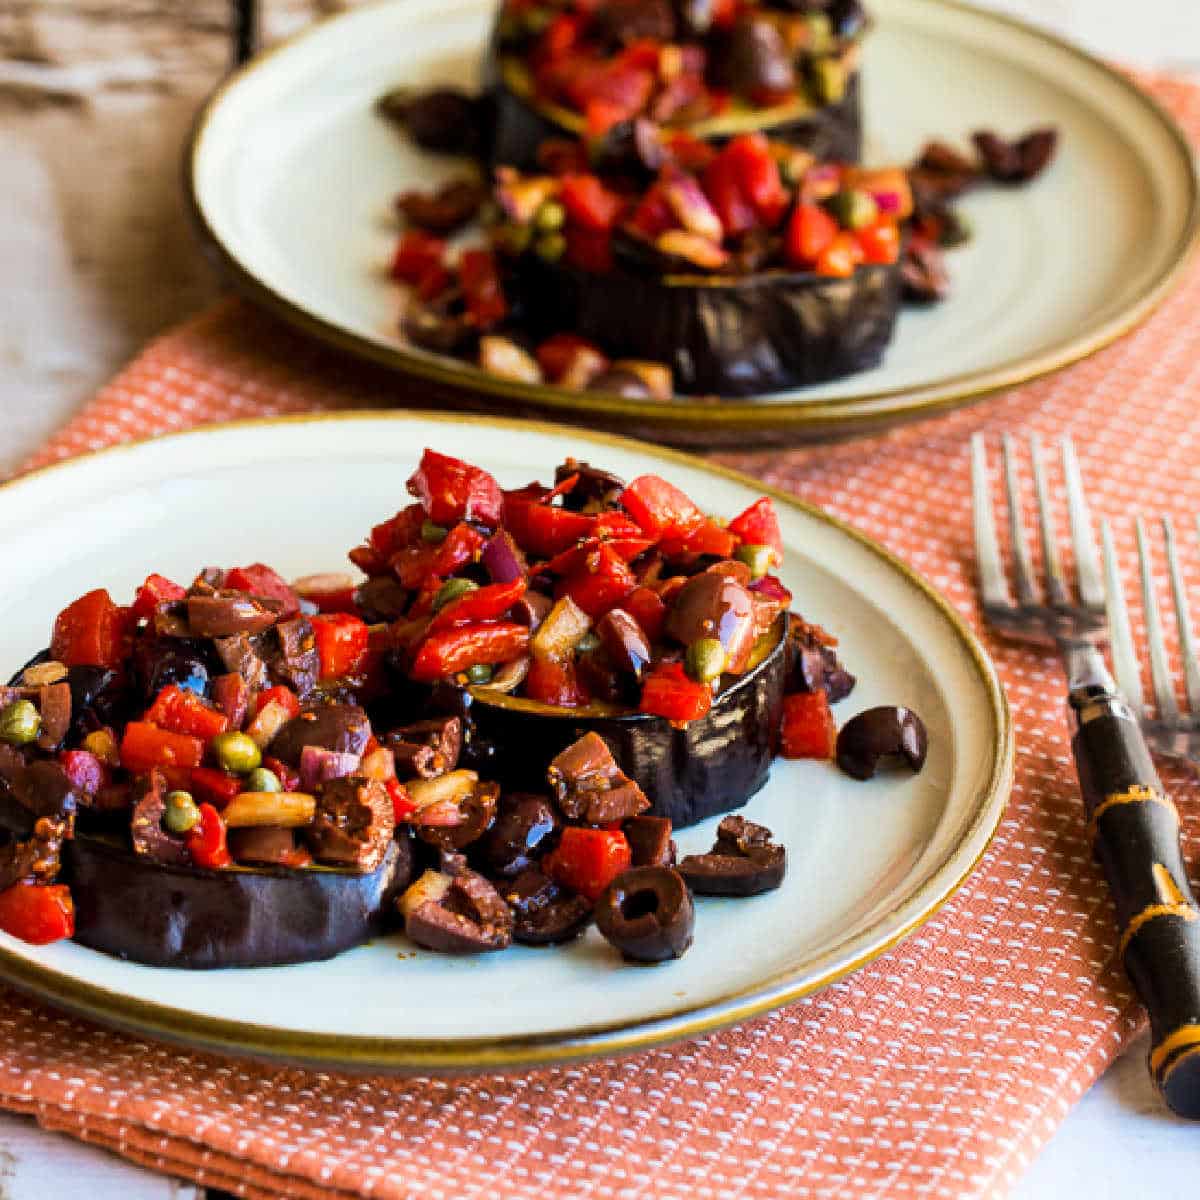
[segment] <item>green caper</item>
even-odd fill
[[[736,552],[736,558],[750,569],[752,579],[759,579],[767,574],[773,562],[774,554],[772,548],[766,545],[748,543],[740,546]]]
[[[237,731],[230,731],[217,735],[212,742],[212,748],[220,766],[226,770],[236,774],[247,774],[261,765],[261,751],[252,739],[245,734]]]
[[[163,823],[170,832],[177,834],[185,834],[194,828],[200,820],[199,810],[191,794],[186,791],[178,790],[169,793],[166,798]]]
[[[245,778],[244,785],[245,790],[251,792],[268,792],[277,793],[283,790],[281,782],[275,773],[265,767],[257,767],[249,772]]]
[[[443,526],[437,524],[427,518],[423,521],[420,531],[421,540],[429,544],[440,544],[448,536],[448,530]]]
[[[433,610],[435,614],[451,602],[465,595],[478,589],[478,585],[469,579],[461,578],[453,578],[446,581],[439,589],[435,596],[433,603]]]
[[[487,664],[479,663],[469,667],[466,672],[466,676],[469,683],[476,685],[483,685],[491,682],[493,675],[493,668]]]
[[[875,224],[879,217],[878,207],[873,197],[867,192],[855,189],[839,192],[828,198],[825,203],[827,208],[843,228],[850,230],[859,230]]]
[[[588,653],[597,649],[600,645],[600,638],[593,632],[589,630],[576,644],[576,649],[581,653]]]
[[[38,737],[41,727],[41,719],[38,709],[31,701],[23,699],[10,703],[0,711],[0,740],[15,745],[24,745],[32,742]]]
[[[812,88],[816,100],[823,104],[832,104],[840,102],[845,97],[846,85],[846,73],[842,63],[834,58],[820,58],[812,63]]]
[[[566,249],[566,239],[559,233],[550,233],[539,237],[534,248],[537,255],[545,261],[550,262],[555,262],[561,259]]]
[[[534,216],[534,225],[540,231],[546,233],[556,232],[564,226],[566,219],[566,212],[564,207],[561,203],[551,200],[546,200],[539,207]]]
[[[726,665],[726,652],[720,641],[715,638],[699,638],[687,647],[685,658],[685,669],[692,678],[701,683],[711,683],[723,673]]]

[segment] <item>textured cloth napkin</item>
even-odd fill
[[[1068,745],[1062,680],[1051,657],[1005,646],[983,632],[1013,706],[1018,742],[1016,786],[999,832],[977,871],[934,918],[879,961],[809,999],[728,1032],[631,1058],[520,1075],[456,1080],[368,1080],[270,1068],[180,1051],[105,1031],[5,992],[0,1010],[0,1104],[153,1167],[251,1196],[518,1197],[686,1198],[842,1196],[978,1197],[1003,1194],[1073,1104],[1127,1042],[1141,1019],[1117,963],[1113,912],[1090,853]],[[1200,512],[1200,263],[1141,331],[1066,372],[948,416],[870,439],[785,453],[722,456],[724,460],[826,507],[873,535],[926,575],[979,630],[969,522],[968,437],[1007,430],[1074,435],[1097,515],[1116,517],[1119,552],[1133,566],[1129,503]],[[36,457],[38,465],[124,439],[235,417],[422,400],[422,389],[323,351],[241,303],[231,301],[156,342]],[[1160,79],[1153,88],[1195,137],[1200,138],[1200,88]],[[1200,828],[1200,787],[1180,772],[1166,771],[1194,855]],[[1185,578],[1200,588],[1200,550],[1190,534],[1182,538]]]

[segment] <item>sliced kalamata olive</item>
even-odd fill
[[[270,665],[273,675],[290,688],[303,700],[309,696],[318,682],[320,665],[313,625],[306,615],[301,615],[281,622],[276,626],[274,639],[278,645],[278,655],[273,656]]]
[[[910,709],[898,706],[880,706],[861,712],[846,722],[838,734],[836,756],[839,767],[847,774],[856,779],[870,779],[880,766],[904,763],[914,772],[919,772],[924,765],[928,746],[928,737],[923,721]]]
[[[915,164],[917,169],[938,174],[946,174],[958,176],[969,176],[978,172],[977,164],[969,157],[944,141],[934,140],[924,146]]]
[[[380,98],[376,106],[382,116],[401,125],[422,148],[438,152],[457,154],[474,154],[480,149],[483,124],[480,100],[454,88],[440,88],[417,94],[408,89],[397,89]]]
[[[617,877],[599,898],[595,910],[595,918],[601,934],[627,958],[644,962],[659,962],[682,956],[693,942],[694,912],[690,891],[682,876],[674,869],[658,866],[632,867]]]
[[[639,117],[631,120],[619,122],[606,133],[592,152],[594,168],[603,174],[618,174],[648,179],[654,176],[669,159],[669,153],[664,143],[660,126],[655,122],[644,117]]]
[[[38,747],[45,750],[53,750],[59,747],[68,734],[71,725],[72,707],[72,692],[69,683],[62,681],[43,686],[39,690],[39,695],[37,704],[41,720],[41,727],[37,740]]]
[[[399,899],[398,906],[405,920],[405,931],[412,940],[426,949],[453,954],[471,954],[503,949],[511,943],[513,931],[513,915],[508,905],[492,885],[483,876],[461,867],[454,867],[453,872],[428,872]]]
[[[766,15],[743,16],[736,23],[730,39],[728,69],[733,90],[741,95],[749,97],[786,95],[796,87],[795,64],[778,26]]]
[[[602,648],[580,654],[576,661],[576,671],[579,682],[594,702],[617,704],[636,701],[636,696],[630,686],[632,680],[625,674],[616,670]]]
[[[36,760],[18,772],[10,782],[11,793],[23,809],[37,817],[68,817],[76,811],[78,796],[62,766],[56,762],[45,760]]]
[[[278,621],[278,614],[269,608],[266,602],[243,593],[228,592],[212,595],[189,595],[187,602],[187,616],[189,628],[194,636],[209,638],[221,638],[241,634],[252,635],[264,632]]]
[[[391,798],[381,782],[352,776],[332,780],[323,784],[317,793],[315,820],[303,831],[315,859],[320,863],[353,868],[367,873],[381,866],[392,839],[395,827],[394,808]]]
[[[134,642],[133,665],[135,678],[148,705],[165,686],[174,685],[204,695],[208,689],[211,672],[219,667],[207,645],[201,642],[140,637]],[[103,671],[99,667],[71,667],[68,678],[73,687],[73,707],[77,713],[93,705],[112,679],[113,672],[106,672],[109,681],[101,680],[95,673]]]
[[[631,849],[633,866],[674,866],[676,849],[672,837],[672,823],[668,818],[645,815],[640,815],[625,822],[622,828]]]
[[[560,809],[570,820],[585,820],[588,824],[605,825],[638,815],[650,807],[650,803],[638,786],[621,771],[607,745],[597,733],[589,732],[555,757],[547,768],[547,778]]]
[[[589,900],[568,890],[532,867],[524,871],[503,889],[503,894],[513,913],[513,937],[516,942],[532,945],[558,944],[573,939],[582,933],[591,919],[593,906]]]
[[[665,623],[666,633],[686,647],[702,639],[716,639],[726,651],[727,670],[738,671],[743,669],[755,641],[755,612],[753,598],[747,588],[729,576],[706,572],[691,578],[675,595]]]
[[[479,181],[473,178],[451,180],[434,192],[406,191],[396,201],[396,209],[411,224],[438,234],[450,234],[474,219],[485,197],[485,192]]]
[[[370,624],[391,622],[403,615],[407,608],[409,592],[392,576],[378,576],[365,581],[355,593],[355,603],[362,618]]]
[[[1058,138],[1057,129],[1048,128],[1034,131],[1022,138],[1018,143],[1021,165],[1021,182],[1027,182],[1037,177],[1052,161],[1057,148]]]
[[[614,46],[627,46],[634,41],[647,40],[663,44],[672,43],[676,34],[675,14],[669,0],[608,0],[604,4],[597,6],[593,15],[596,34]]]
[[[262,690],[269,686],[269,670],[264,655],[265,649],[260,638],[252,638],[244,633],[229,637],[215,639],[213,645],[221,662],[227,671],[240,674],[253,690]]]
[[[901,265],[901,276],[905,299],[918,304],[931,304],[946,299],[950,290],[950,281],[941,252],[936,246],[926,242],[913,240],[907,245]]]
[[[432,805],[427,809],[423,809],[414,817],[415,829],[421,839],[428,844],[447,851],[460,851],[476,842],[488,832],[494,822],[500,788],[496,783],[479,782],[465,798],[458,802],[445,805]],[[440,810],[436,815],[434,809]]]
[[[759,894],[780,887],[786,870],[785,848],[774,843],[769,829],[738,816],[722,818],[712,850],[707,854],[686,856],[678,865],[679,872],[695,892],[708,895],[747,896]]]
[[[1051,162],[1057,146],[1057,131],[1051,127],[1034,131],[1015,141],[1009,141],[990,131],[978,131],[973,136],[973,140],[982,158],[988,175],[997,182],[1016,184],[1030,181]]]
[[[574,475],[578,478],[573,488],[562,497],[563,506],[574,511],[580,511],[590,506],[605,504],[624,489],[626,481],[608,472],[592,466],[587,462],[568,458],[555,469],[555,484],[559,484]]]
[[[270,743],[269,754],[292,766],[299,767],[304,747],[311,745],[335,752],[362,755],[371,734],[370,724],[365,712],[360,707],[344,704],[325,704],[304,711],[287,723]]]
[[[514,878],[530,867],[556,843],[562,822],[549,798],[529,793],[515,793],[501,798],[495,823],[477,845],[475,852],[481,866],[489,875],[505,878]]]
[[[139,776],[135,781],[135,798],[130,827],[131,841],[136,854],[167,865],[186,865],[191,860],[183,838],[171,835],[162,824],[165,811],[165,781],[161,771],[155,770],[148,776]]]
[[[461,718],[446,716],[419,722],[393,730],[385,738],[385,744],[393,750],[398,775],[402,778],[413,776],[432,778],[456,769],[461,752],[463,741],[463,722]]]
[[[614,608],[603,616],[597,624],[595,631],[613,665],[620,670],[639,678],[651,661],[652,653],[649,641],[637,619],[624,609]]]

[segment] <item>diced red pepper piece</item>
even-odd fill
[[[233,569],[225,575],[224,586],[230,589],[244,591],[252,595],[277,601],[282,605],[281,616],[285,618],[295,616],[300,610],[299,598],[289,584],[272,568],[260,562]]]
[[[186,846],[194,864],[204,868],[219,869],[229,866],[232,860],[227,847],[225,823],[216,808],[206,802],[199,805],[200,821],[186,837]]]
[[[632,862],[631,847],[622,831],[569,826],[564,829],[558,846],[542,860],[542,869],[559,883],[595,902],[616,877],[629,868]]]
[[[809,693],[798,693],[785,696],[782,723],[781,754],[788,758],[832,759],[835,753],[837,733],[833,715],[824,689]]]
[[[741,5],[740,0],[713,0],[711,11],[711,24],[714,29],[730,30],[736,22]]]
[[[192,770],[190,776],[190,788],[196,801],[207,803],[221,811],[237,795],[243,790],[244,782],[241,777],[214,768],[198,767]]]
[[[204,751],[204,742],[196,737],[163,729],[144,721],[127,723],[120,747],[120,761],[123,768],[135,773],[147,772],[155,768],[192,768],[200,766]]]
[[[900,233],[896,224],[889,221],[881,221],[875,225],[858,231],[855,236],[865,263],[886,265],[898,261],[900,250]]]
[[[240,729],[245,722],[248,711],[251,694],[250,686],[242,675],[236,672],[228,672],[214,677],[211,682],[211,696],[213,706],[227,718],[230,728]]]
[[[561,183],[560,200],[566,210],[568,221],[586,230],[597,232],[611,231],[626,206],[624,198],[611,190],[594,174],[564,176]]]
[[[392,518],[373,527],[368,540],[369,547],[384,563],[400,550],[409,546],[418,539],[426,514],[424,507],[419,503],[414,503],[397,513]]]
[[[504,498],[498,483],[489,473],[464,461],[426,449],[417,470],[407,482],[407,491],[417,498],[425,514],[436,524],[449,527],[460,522],[474,520],[493,529],[499,524],[503,509]]]
[[[818,275],[840,278],[852,277],[861,259],[862,253],[853,233],[840,231],[817,259],[815,270]]]
[[[661,182],[655,181],[639,201],[627,222],[628,226],[652,241],[662,233],[677,227],[679,223],[668,200]],[[714,197],[710,193],[709,198],[724,222],[724,215]]]
[[[591,534],[594,526],[594,517],[545,504],[526,495],[511,492],[505,495],[504,510],[504,523],[513,538],[524,551],[540,558],[551,558]]]
[[[659,663],[644,680],[639,711],[663,717],[674,724],[681,725],[705,716],[711,707],[712,693],[710,686],[698,682],[689,677],[680,662]]]
[[[549,705],[571,708],[586,703],[587,696],[578,679],[573,659],[564,660],[534,655],[524,685],[524,692],[527,698]]]
[[[273,756],[265,756],[263,760],[263,766],[272,771],[280,781],[285,792],[294,792],[299,790],[301,780],[297,770]]]
[[[781,179],[778,162],[771,153],[767,138],[761,133],[750,133],[733,138],[722,152],[722,157],[728,158],[743,194],[747,199],[760,223],[772,229],[777,226],[785,213],[790,202],[790,196]]]
[[[657,641],[661,638],[667,610],[663,601],[657,593],[646,587],[639,586],[625,598],[622,607],[635,617],[651,642]]]
[[[264,690],[258,694],[255,705],[255,716],[269,703],[274,702],[283,706],[287,711],[291,719],[298,715],[301,709],[300,702],[295,692],[283,685],[278,685]]]
[[[586,554],[584,560],[574,572],[564,580],[557,591],[557,595],[567,595],[589,616],[596,619],[620,603],[635,588],[637,581],[629,567],[607,543],[598,543],[595,550]]]
[[[538,42],[534,55],[538,60],[553,60],[561,58],[574,48],[580,40],[587,21],[586,14],[561,12],[557,15],[546,28]]]
[[[733,533],[710,518],[703,524],[682,539],[664,538],[660,545],[661,552],[667,556],[686,555],[709,555],[728,559],[735,551],[739,540]]]
[[[595,274],[606,274],[614,268],[611,231],[593,231],[578,227],[568,227],[566,231],[565,260],[571,265],[582,271]]]
[[[487,585],[470,592],[447,604],[434,616],[429,626],[430,633],[465,625],[475,624],[500,618],[525,594],[527,582],[523,577],[512,582]]]
[[[412,679],[418,682],[430,682],[465,670],[475,664],[498,664],[516,658],[527,651],[530,635],[528,626],[506,621],[492,624],[471,625],[428,635],[418,646],[410,673]]]
[[[800,269],[812,270],[837,236],[840,229],[836,221],[824,208],[815,204],[801,203],[796,205],[788,224],[784,242],[784,255],[789,264]]]
[[[107,590],[97,589],[82,596],[66,607],[55,620],[50,648],[52,658],[68,666],[83,665],[111,668],[118,666],[123,658],[131,614],[130,610],[116,606]]]
[[[41,885],[22,880],[0,892],[0,930],[32,945],[44,945],[73,936],[75,926],[73,901],[67,885]]]
[[[356,612],[355,597],[357,586],[355,578],[346,573],[322,573],[301,577],[293,582],[292,588],[301,599],[316,605],[320,612]]]
[[[762,497],[729,522],[729,531],[737,536],[743,544],[768,546],[776,552],[776,566],[783,561],[783,542],[778,519],[773,502],[770,497]]]
[[[482,330],[490,329],[504,319],[508,312],[508,304],[504,294],[496,259],[490,250],[472,249],[463,252],[458,263],[459,282],[462,289],[467,315],[476,328]]]
[[[323,681],[355,675],[361,670],[368,647],[369,633],[366,623],[356,616],[345,613],[318,614],[311,619],[320,665],[320,677]]]
[[[707,521],[705,515],[686,494],[672,484],[654,475],[643,475],[632,481],[620,496],[620,503],[649,537],[658,539],[670,537],[684,539]]]
[[[736,165],[723,154],[719,154],[706,168],[703,179],[704,190],[717,213],[727,236],[733,236],[744,233],[754,228],[756,224],[756,214],[737,177]]]
[[[406,788],[395,777],[384,781],[384,786],[392,802],[395,821],[399,823],[405,820],[417,810],[416,804],[412,801]]]
[[[161,575],[151,573],[137,591],[132,607],[134,617],[139,620],[152,620],[159,605],[184,599],[186,595],[186,589]]]
[[[391,275],[399,281],[414,285],[418,284],[433,269],[441,266],[446,250],[446,241],[414,227],[406,231],[400,239],[391,267]]]
[[[480,552],[485,542],[484,536],[471,526],[463,523],[453,527],[441,544],[432,546],[421,544],[401,550],[392,560],[392,569],[401,583],[408,588],[417,589],[428,585],[432,579],[441,579],[453,574],[474,560]]]
[[[539,344],[535,352],[537,360],[546,376],[553,380],[561,377],[579,351],[589,351],[603,357],[601,351],[591,342],[573,333],[560,333],[551,336]]]
[[[84,750],[68,750],[59,753],[58,760],[74,790],[85,795],[94,796],[111,782],[111,770],[96,755]]]
[[[214,709],[192,690],[169,685],[161,690],[145,715],[145,720],[159,728],[180,734],[186,734],[206,742],[229,728],[229,721],[225,714]]]

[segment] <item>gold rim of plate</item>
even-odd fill
[[[541,1034],[461,1039],[412,1039],[344,1036],[284,1030],[252,1023],[200,1016],[166,1005],[133,999],[96,985],[64,977],[0,945],[0,980],[67,1010],[109,1026],[201,1049],[326,1069],[401,1073],[460,1072],[531,1068],[638,1051],[716,1031],[800,999],[859,969],[900,942],[941,908],[981,860],[1002,818],[1012,783],[1014,764],[1013,726],[1005,693],[984,649],[949,603],[918,573],[865,534],[811,504],[745,474],[682,452],[611,434],[580,431],[552,423],[413,410],[390,412],[356,410],[235,421],[121,444],[35,470],[0,485],[0,501],[26,481],[68,470],[93,459],[115,457],[157,441],[200,440],[229,432],[324,422],[389,421],[470,425],[575,437],[707,472],[771,496],[776,502],[832,527],[878,557],[933,604],[967,654],[987,695],[995,733],[987,782],[975,800],[972,821],[918,889],[847,942],[861,947],[850,958],[809,975],[803,967],[789,969],[716,999],[629,1021]],[[901,908],[916,902],[920,908],[882,942],[874,944],[871,936]],[[959,848],[978,840],[978,851],[969,861],[959,861]],[[834,945],[822,957],[835,958],[844,948]]]
[[[923,385],[860,392],[823,400],[766,401],[752,398],[726,400],[685,397],[662,401],[635,400],[500,379],[476,366],[406,348],[389,346],[348,330],[293,302],[247,270],[221,241],[206,219],[197,188],[197,159],[208,122],[228,91],[291,46],[320,34],[324,23],[348,18],[347,12],[330,15],[275,45],[226,78],[214,91],[197,115],[183,153],[185,203],[198,234],[237,290],[297,327],[338,348],[468,396],[475,393],[505,401],[516,410],[563,420],[599,419],[609,425],[668,435],[674,431],[701,445],[752,433],[798,438],[849,434],[945,411],[1060,370],[1104,348],[1142,323],[1162,302],[1183,273],[1200,243],[1200,174],[1189,142],[1170,113],[1132,81],[1097,57],[1059,37],[1004,13],[984,12],[961,0],[925,0],[925,3],[1018,30],[1107,75],[1164,128],[1188,169],[1187,219],[1167,266],[1120,312],[1043,351],[1007,363]],[[870,406],[882,401],[894,401],[882,411]],[[396,0],[370,0],[380,6]]]

